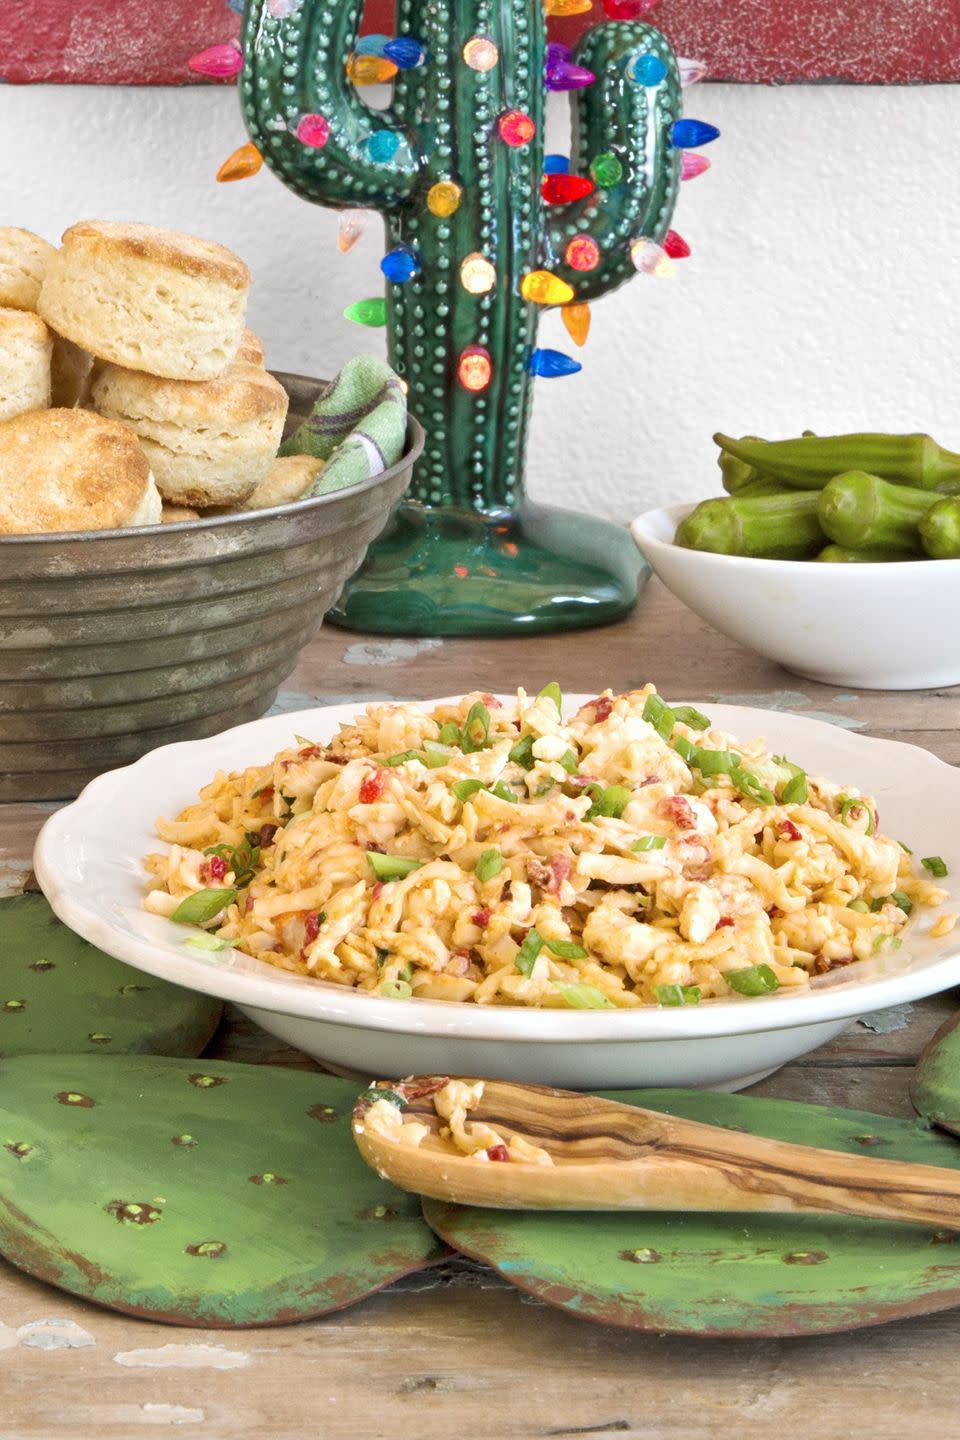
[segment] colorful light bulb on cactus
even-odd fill
[[[342,597],[335,616],[341,623],[397,633],[527,632],[599,623],[626,614],[636,594],[638,557],[623,529],[592,516],[569,516],[528,500],[523,481],[531,396],[542,380],[576,374],[580,362],[536,343],[541,310],[556,305],[574,344],[583,344],[590,323],[589,303],[634,277],[637,242],[648,240],[663,257],[685,153],[695,138],[679,127],[681,86],[676,57],[660,31],[630,18],[649,10],[649,0],[603,0],[620,23],[594,25],[572,49],[548,48],[544,14],[579,15],[591,7],[582,0],[397,0],[397,46],[388,41],[371,56],[399,66],[389,107],[374,111],[344,75],[348,57],[360,55],[361,0],[298,0],[281,16],[273,0],[246,0],[240,95],[250,135],[278,176],[303,197],[349,212],[378,210],[385,221],[384,259],[411,272],[402,281],[389,275],[386,299],[361,299],[345,313],[363,325],[387,324],[388,355],[428,436],[406,502]],[[573,155],[544,158],[547,86],[572,82]],[[307,148],[295,135],[304,115],[323,116],[330,132],[322,148]],[[645,56],[639,80],[628,72]]]
[[[709,157],[685,150],[682,160],[680,177],[681,181],[689,181],[706,172],[712,166]]]

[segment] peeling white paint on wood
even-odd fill
[[[413,659],[421,654],[441,648],[444,642],[437,638],[420,638],[416,639],[397,639],[353,644],[346,649],[343,658],[345,664],[361,666],[378,666],[394,664]]]
[[[191,1369],[206,1368],[224,1370],[243,1368],[249,1365],[252,1357],[246,1352],[229,1350],[223,1345],[169,1343],[163,1346],[144,1348],[118,1352],[113,1357],[116,1364],[132,1368],[178,1368]]]
[[[30,1348],[44,1350],[53,1350],[82,1348],[97,1345],[94,1336],[70,1319],[58,1317],[49,1317],[25,1323],[16,1332],[21,1345]]]

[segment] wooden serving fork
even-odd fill
[[[490,1208],[588,1211],[645,1210],[747,1212],[821,1212],[960,1228],[960,1170],[848,1154],[756,1136],[592,1096],[544,1087],[485,1080],[480,1103],[467,1113],[467,1124],[483,1122],[509,1143],[516,1136],[546,1151],[553,1163],[470,1158],[440,1133],[447,1124],[436,1112],[432,1098],[446,1083],[445,1077],[412,1077],[383,1090],[384,1099],[396,1094],[406,1102],[401,1119],[425,1125],[430,1132],[416,1145],[404,1141],[401,1130],[366,1123],[376,1089],[367,1092],[354,1107],[353,1130],[361,1154],[380,1175],[405,1190],[447,1201]]]

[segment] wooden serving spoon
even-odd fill
[[[960,1170],[855,1155],[764,1138],[587,1095],[544,1087],[485,1080],[479,1105],[467,1113],[467,1123],[484,1122],[508,1142],[516,1135],[547,1152],[554,1163],[470,1159],[439,1133],[447,1125],[434,1108],[433,1097],[446,1082],[446,1077],[412,1077],[383,1090],[407,1100],[401,1118],[427,1126],[430,1132],[415,1146],[366,1123],[374,1090],[357,1102],[353,1117],[354,1137],[364,1159],[383,1177],[405,1190],[447,1201],[490,1208],[587,1211],[646,1210],[744,1212],[823,1212],[960,1228]]]

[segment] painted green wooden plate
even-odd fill
[[[918,1113],[932,1124],[960,1136],[960,1012],[941,1027],[928,1043],[914,1071],[911,1082],[911,1100]]]
[[[581,1318],[638,1330],[711,1336],[785,1336],[848,1330],[960,1305],[960,1233],[852,1218],[645,1213],[543,1213],[489,1210],[424,1200],[424,1215],[437,1234],[460,1252],[491,1265],[516,1286]],[[918,1121],[896,1120],[861,1112],[731,1095],[667,1090],[620,1092],[608,1097],[744,1131],[845,1151],[960,1168],[960,1146]]]
[[[118,961],[79,937],[58,920],[42,894],[24,894],[0,900],[0,1056],[40,1053],[141,1053],[186,1056],[200,1055],[217,1027],[223,1002],[146,975]]]
[[[127,1313],[183,1325],[234,1327],[287,1323],[337,1310],[440,1258],[445,1252],[421,1218],[419,1203],[367,1169],[351,1138],[351,1112],[357,1084],[309,1073],[212,1061],[85,1055],[21,1057],[0,1061],[0,1254],[26,1272],[73,1294]]]

